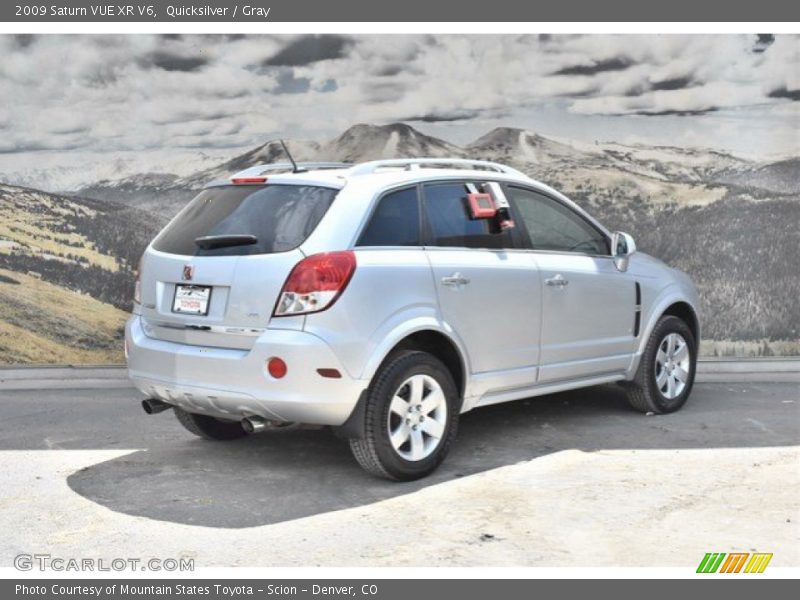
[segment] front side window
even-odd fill
[[[420,246],[418,197],[416,186],[388,193],[381,198],[366,228],[359,239],[358,246]]]
[[[471,220],[466,199],[468,191],[463,181],[457,183],[433,183],[424,185],[424,191],[427,216],[433,238],[433,245],[438,246],[494,249],[513,248],[513,243],[510,232],[493,233],[488,219]]]
[[[609,255],[608,242],[603,234],[575,212],[556,200],[532,190],[512,187],[511,190],[514,202],[528,232],[534,249],[562,252],[574,252],[595,255]]]
[[[189,203],[184,211],[160,233],[152,244],[156,250],[172,254],[192,256],[221,256],[267,254],[291,250],[302,244],[320,222],[336,196],[337,190],[324,187],[276,184],[263,186],[243,185],[222,186],[205,189]]]

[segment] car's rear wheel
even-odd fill
[[[205,439],[218,441],[222,441],[236,439],[243,437],[247,434],[238,421],[231,421],[218,419],[205,415],[188,412],[175,406],[174,412],[178,420],[187,430],[196,435]]]
[[[350,440],[351,449],[358,463],[368,472],[381,477],[397,480],[414,480],[430,474],[444,459],[456,435],[458,416],[458,391],[450,373],[442,362],[428,353],[417,351],[407,351],[389,358],[377,373],[367,394],[365,412],[365,428],[363,438]]]
[[[679,410],[686,402],[693,386],[696,368],[696,342],[692,331],[684,321],[674,316],[665,316],[659,320],[649,339],[639,365],[635,379],[626,386],[628,399],[632,407],[645,413],[650,412],[662,414]]]

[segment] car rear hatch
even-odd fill
[[[149,337],[186,344],[248,350],[268,324],[282,287],[292,269],[305,256],[298,248],[317,226],[332,202],[338,190],[332,188],[305,184],[220,185],[205,189],[156,237],[144,257],[141,269],[142,316],[144,330]]]

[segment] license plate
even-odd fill
[[[211,291],[212,287],[191,285],[177,285],[172,310],[175,313],[179,313],[206,316],[208,312]]]

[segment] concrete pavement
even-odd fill
[[[464,416],[458,442],[441,470],[424,481],[400,485],[372,478],[355,466],[346,444],[322,429],[275,432],[226,443],[203,442],[182,429],[170,413],[147,417],[140,409],[135,391],[123,388],[0,391],[0,527],[0,566],[8,566],[18,552],[46,552],[76,556],[192,556],[199,566],[318,565],[421,565],[694,566],[706,551],[773,551],[773,566],[800,566],[797,493],[800,486],[800,384],[698,383],[686,408],[673,415],[648,417],[629,410],[617,386],[606,386],[476,410]]]

